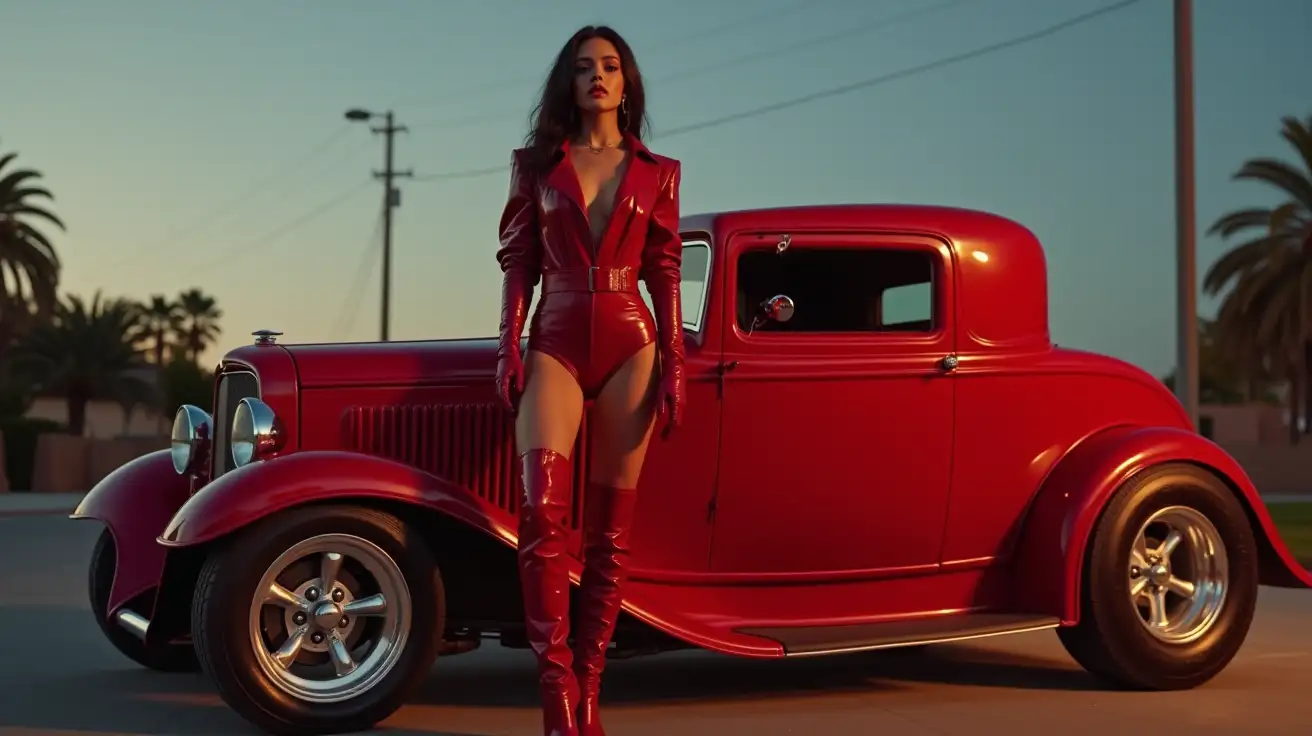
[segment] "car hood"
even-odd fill
[[[489,380],[495,373],[497,340],[493,338],[460,339],[405,342],[339,344],[306,344],[285,346],[295,363],[300,386],[306,388],[361,386],[410,385],[421,383],[461,384]]]

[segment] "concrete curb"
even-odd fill
[[[76,506],[65,509],[32,509],[10,510],[0,510],[0,519],[39,516],[66,516],[72,513]]]
[[[51,493],[11,492],[0,495],[0,518],[40,515],[52,516],[70,514],[84,498],[85,493]]]

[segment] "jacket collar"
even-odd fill
[[[631,133],[625,132],[623,137],[626,147],[633,153],[633,157],[616,194],[616,206],[625,198],[657,186],[657,160],[644,143]],[[545,182],[554,189],[561,192],[575,202],[581,212],[585,209],[584,198],[577,175],[570,160],[570,143],[566,139],[552,156],[554,162]]]
[[[650,163],[657,163],[656,159],[645,143],[632,133],[627,131],[622,134],[622,139],[627,149],[634,153],[635,159],[642,159]],[[553,162],[557,165],[569,156],[570,140],[563,141],[553,155]]]

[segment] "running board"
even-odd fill
[[[883,623],[834,626],[750,628],[736,629],[737,633],[773,640],[782,645],[787,657],[812,656],[854,652],[960,641],[1002,635],[1023,633],[1057,628],[1061,621],[1056,617],[1046,617],[1027,614],[992,613],[973,613],[939,616]]]

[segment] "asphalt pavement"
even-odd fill
[[[1245,648],[1227,671],[1200,690],[1176,693],[1132,693],[1105,691],[1069,659],[1050,632],[892,652],[767,663],[694,652],[614,662],[608,670],[603,701],[611,736],[731,736],[735,734],[812,736],[1048,734],[1104,736],[1111,733],[1308,734],[1312,723],[1312,591],[1262,589],[1256,621]],[[26,514],[0,518],[0,736],[246,735],[256,733],[225,707],[202,676],[146,672],[118,654],[97,630],[86,603],[86,563],[99,528],[94,522],[74,522],[58,516]],[[375,733],[400,735],[493,736],[539,734],[531,655],[487,642],[482,650],[440,661],[422,693]]]

